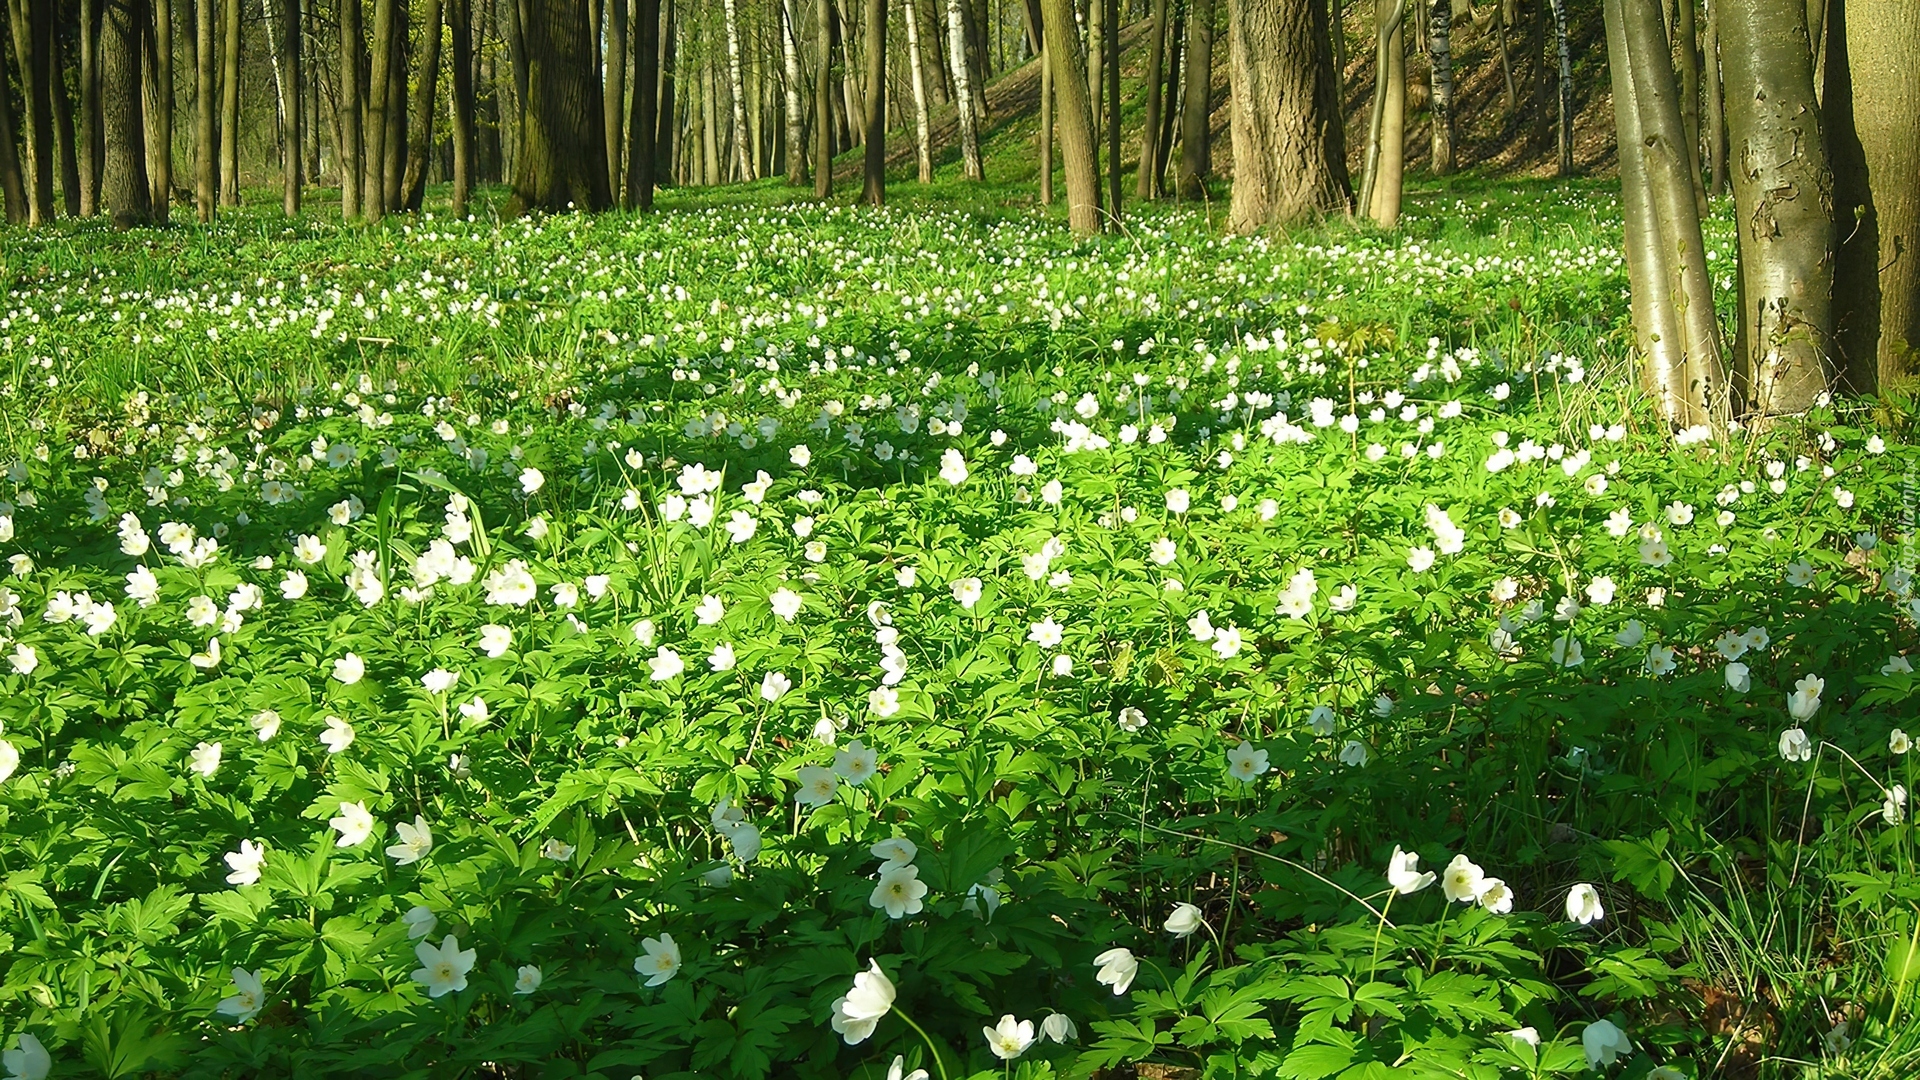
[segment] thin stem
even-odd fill
[[[901,1010],[895,1009],[894,1014],[898,1016],[913,1030],[922,1038],[933,1058],[942,1080],[949,1080],[949,1075],[945,1063],[940,1054],[936,1044],[924,1030]]]

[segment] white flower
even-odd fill
[[[296,569],[288,571],[283,577],[279,589],[285,599],[292,601],[297,601],[305,596],[309,588],[309,582],[305,573]]]
[[[51,1068],[51,1055],[36,1036],[23,1032],[18,1038],[17,1049],[5,1051],[0,1057],[0,1063],[6,1067],[12,1080],[45,1080]]]
[[[910,864],[891,865],[881,873],[869,900],[870,906],[885,911],[891,919],[899,919],[907,915],[920,913],[924,906],[923,899],[928,891],[928,885],[918,880],[918,868]]]
[[[232,995],[224,998],[216,1005],[216,1012],[233,1018],[236,1024],[245,1024],[259,1014],[265,1003],[264,989],[258,974],[236,966],[232,970],[232,983],[236,992]]]
[[[882,860],[881,872],[912,863],[918,852],[917,844],[904,837],[892,837],[876,843],[870,847],[870,853],[876,858]]]
[[[1188,511],[1190,504],[1190,493],[1184,488],[1169,489],[1165,496],[1165,504],[1167,511],[1176,515],[1183,515]]]
[[[1187,937],[1205,925],[1201,909],[1190,903],[1183,902],[1176,905],[1164,923],[1163,929],[1181,938]]]
[[[870,692],[868,696],[868,707],[877,717],[886,718],[896,714],[900,709],[898,692],[890,687],[882,686]]]
[[[1215,632],[1211,648],[1222,661],[1235,657],[1243,646],[1243,635],[1237,627],[1230,625]]]
[[[1883,819],[1887,825],[1899,825],[1904,819],[1904,809],[1909,795],[1903,785],[1896,784],[1887,790],[1883,803],[1882,812]]]
[[[792,682],[784,673],[777,671],[772,671],[764,674],[759,691],[760,697],[769,703],[777,701],[792,688]]]
[[[1562,635],[1554,640],[1550,652],[1553,663],[1557,666],[1568,668],[1580,666],[1584,660],[1584,653],[1582,643],[1569,635]]]
[[[1404,895],[1418,892],[1432,884],[1437,876],[1432,872],[1422,872],[1418,870],[1419,856],[1396,846],[1390,858],[1386,877],[1397,892]]]
[[[441,694],[450,689],[458,680],[458,673],[442,668],[435,668],[421,677],[421,683],[428,692],[435,694]]]
[[[365,672],[364,661],[355,653],[349,652],[333,662],[332,673],[334,679],[345,685],[352,685],[361,680]]]
[[[966,610],[971,610],[981,597],[982,593],[982,583],[979,578],[969,577],[954,581],[951,586],[952,593],[956,601]]]
[[[1604,918],[1605,912],[1598,892],[1592,885],[1585,883],[1578,883],[1570,889],[1565,902],[1565,911],[1569,920],[1584,925],[1595,923]]]
[[[1597,606],[1604,606],[1611,603],[1615,595],[1616,587],[1611,577],[1601,576],[1592,579],[1586,587],[1586,592],[1590,602]]]
[[[1809,674],[1798,680],[1788,698],[1787,706],[1789,714],[1794,720],[1803,721],[1811,718],[1819,708],[1825,683],[1821,677]]]
[[[668,681],[680,675],[685,669],[684,662],[677,652],[663,645],[658,647],[655,656],[647,660],[652,681]]]
[[[1042,621],[1031,624],[1027,640],[1044,648],[1055,648],[1063,641],[1063,627],[1049,615]]]
[[[507,627],[495,624],[486,624],[481,627],[479,633],[481,651],[490,658],[500,658],[512,647],[512,631]]]
[[[1644,640],[1645,632],[1645,625],[1639,619],[1629,619],[1615,636],[1615,642],[1623,648],[1633,648],[1637,646]]]
[[[1078,1030],[1071,1018],[1062,1013],[1054,1012],[1044,1018],[1040,1026],[1042,1036],[1060,1044],[1068,1043],[1078,1038]]]
[[[995,1056],[1004,1061],[1011,1061],[1019,1057],[1034,1041],[1034,1026],[1031,1021],[1017,1019],[1011,1014],[1004,1014],[995,1027],[983,1029],[989,1048]]]
[[[1602,1019],[1587,1025],[1582,1034],[1582,1042],[1589,1067],[1596,1071],[1612,1066],[1619,1057],[1632,1053],[1634,1047],[1625,1032],[1608,1020]]]
[[[1266,750],[1255,748],[1250,741],[1243,739],[1227,753],[1229,776],[1245,783],[1252,783],[1254,779],[1269,769],[1269,755]]]
[[[319,738],[330,754],[342,753],[355,740],[355,732],[351,724],[338,716],[328,715],[325,719],[326,728]]]
[[[1803,560],[1796,560],[1787,566],[1785,576],[1788,583],[1796,587],[1807,587],[1812,585],[1816,576],[1815,570],[1811,564]]]
[[[568,862],[575,850],[574,846],[556,838],[549,838],[544,841],[540,850],[541,857],[555,862]]]
[[[437,998],[466,989],[468,974],[475,964],[476,950],[460,950],[455,935],[447,935],[438,949],[423,941],[416,946],[415,952],[422,966],[411,973],[412,979],[426,987],[431,998]]]
[[[965,481],[968,476],[967,466],[959,449],[949,448],[943,453],[939,473],[940,478],[949,484],[957,486]]]
[[[1307,722],[1310,729],[1316,736],[1325,737],[1333,734],[1338,716],[1331,707],[1324,705],[1318,705],[1308,715]]]
[[[238,886],[250,885],[258,882],[261,876],[261,869],[265,856],[264,846],[258,841],[242,839],[238,851],[226,853],[223,858],[231,871],[226,878],[228,883]]]
[[[1148,719],[1145,713],[1137,707],[1128,706],[1119,710],[1115,718],[1115,722],[1121,729],[1130,733],[1136,733],[1147,727]]]
[[[823,806],[832,801],[837,791],[839,780],[832,769],[813,765],[801,766],[796,772],[795,779],[798,786],[794,799],[800,806],[812,808]]]
[[[1424,546],[1415,546],[1409,549],[1407,556],[1407,564],[1413,573],[1423,573],[1430,569],[1434,563],[1436,557],[1433,550]]]
[[[343,848],[358,846],[369,838],[375,826],[375,822],[364,802],[341,802],[337,816],[329,820],[329,826],[340,834],[336,841],[336,847]]]
[[[202,741],[197,744],[189,754],[189,768],[204,778],[212,778],[221,764],[222,746],[219,742],[210,743]]]
[[[788,588],[782,587],[770,594],[769,602],[774,614],[786,622],[792,622],[801,610],[803,603],[802,597]]]
[[[811,463],[811,450],[806,444],[798,444],[790,448],[788,456],[791,464],[797,467],[804,468]]]
[[[1152,562],[1163,567],[1172,564],[1177,558],[1177,548],[1174,541],[1165,537],[1161,537],[1152,542],[1149,549],[1149,557]]]
[[[543,981],[543,973],[537,965],[522,965],[518,969],[514,987],[514,994],[518,996],[529,995],[537,991]]]
[[[427,937],[437,925],[437,918],[430,909],[422,905],[414,905],[402,914],[402,922],[406,925],[410,938],[418,940]]]
[[[1647,671],[1656,676],[1663,676],[1672,673],[1676,668],[1675,651],[1670,647],[1655,645],[1649,648],[1646,661]]]
[[[855,974],[850,990],[832,1003],[831,1029],[842,1035],[846,1045],[857,1045],[871,1036],[879,1021],[890,1012],[896,996],[895,987],[879,967],[877,961],[870,960],[869,970]]]
[[[1449,901],[1465,903],[1477,901],[1486,887],[1487,880],[1482,869],[1462,853],[1454,857],[1442,873],[1440,879],[1444,895]]]
[[[1351,767],[1357,767],[1364,766],[1370,758],[1370,751],[1366,744],[1358,740],[1350,740],[1344,744],[1338,756],[1339,760],[1344,764]]]
[[[635,959],[634,966],[636,973],[646,976],[644,986],[656,987],[672,979],[682,966],[681,951],[671,934],[663,932],[658,938],[644,938],[641,943],[644,955]]]
[[[1813,754],[1813,743],[1804,730],[1796,726],[1783,732],[1779,738],[1778,749],[1783,760],[1790,762],[1805,762],[1810,760]]]
[[[1724,675],[1727,686],[1736,693],[1745,693],[1751,688],[1751,678],[1749,665],[1739,662],[1730,662],[1724,670]]]
[[[1138,973],[1139,963],[1136,957],[1125,947],[1116,947],[1105,951],[1097,956],[1094,961],[1097,969],[1096,978],[1099,983],[1110,986],[1116,996],[1125,994]]]
[[[1905,755],[1911,750],[1912,742],[1908,734],[1901,729],[1895,728],[1890,732],[1889,741],[1889,750],[1892,755]]]
[[[399,842],[386,848],[384,853],[400,865],[409,865],[417,862],[426,856],[433,846],[433,837],[429,824],[423,815],[417,815],[413,823],[399,822],[396,826]]]
[[[1512,910],[1513,896],[1511,889],[1499,878],[1484,878],[1481,891],[1477,899],[1483,908],[1493,914],[1506,914]]]
[[[529,467],[521,472],[518,479],[524,494],[531,495],[540,490],[545,482],[545,478],[541,471],[535,468]]]

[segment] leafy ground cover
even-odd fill
[[[1905,796],[1912,783],[1915,453],[1901,402],[1843,403],[1764,433],[1666,433],[1649,419],[1624,362],[1625,286],[1611,196],[1599,186],[1480,187],[1426,188],[1404,231],[1226,240],[1195,210],[1148,209],[1118,238],[1076,243],[1048,218],[934,198],[887,210],[687,204],[650,218],[394,222],[371,232],[254,214],[143,237],[81,225],[7,238],[0,318],[0,555],[0,1016],[13,1075],[727,1077],[1122,1075],[1142,1061],[1218,1077],[1911,1075],[1919,1066],[1920,894]]]

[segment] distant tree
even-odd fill
[[[862,199],[875,207],[885,202],[885,138],[887,126],[886,92],[887,88],[886,48],[888,0],[866,0],[864,46],[866,57],[863,187]]]
[[[211,0],[198,0],[195,13],[195,192],[198,220],[205,224],[215,219],[218,193],[218,157],[216,115],[216,99],[218,95],[216,40],[217,5]]]
[[[24,136],[27,193],[28,224],[37,226],[51,221],[54,215],[54,182],[56,151],[54,143],[51,95],[51,56],[53,36],[53,0],[8,0],[13,50],[17,61],[24,104],[17,130]]]
[[[1184,87],[1180,137],[1181,155],[1177,176],[1176,190],[1180,199],[1187,200],[1205,199],[1205,181],[1211,172],[1210,134],[1213,27],[1215,0],[1190,0],[1186,57],[1186,83]]]
[[[1136,170],[1136,197],[1143,200],[1158,198],[1162,193],[1162,175],[1157,167],[1160,156],[1159,133],[1164,97],[1162,82],[1166,65],[1168,19],[1171,0],[1154,0],[1148,46],[1148,63],[1146,75],[1146,98],[1142,128],[1142,147]]]
[[[1454,80],[1451,49],[1452,0],[1432,0],[1428,42],[1431,94],[1430,117],[1431,139],[1431,170],[1435,175],[1444,176],[1453,172],[1455,166],[1453,102]]]
[[[365,42],[362,21],[362,0],[338,0],[339,22],[338,36],[340,45],[338,123],[340,130],[339,163],[342,215],[345,220],[357,220],[361,214],[362,175],[365,155],[365,136],[362,120],[362,91],[365,61]],[[212,4],[216,0],[198,0],[203,5]]]

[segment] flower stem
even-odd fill
[[[920,1036],[927,1046],[942,1080],[950,1080],[945,1063],[940,1054],[937,1045],[923,1029],[901,1010],[895,1009],[894,1014],[899,1016],[906,1024]]]

